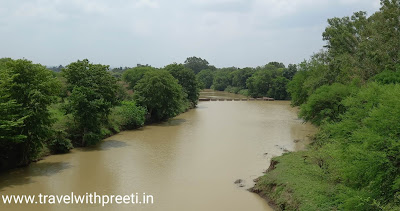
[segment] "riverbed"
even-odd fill
[[[104,207],[98,204],[41,205],[37,204],[5,205],[0,202],[0,210],[28,210],[33,211],[64,210],[233,210],[272,211],[264,199],[245,190],[253,186],[253,179],[261,176],[268,167],[271,157],[280,155],[287,151],[302,150],[309,143],[309,138],[316,130],[313,126],[303,123],[297,116],[297,110],[291,107],[289,101],[248,101],[234,102],[225,101],[223,102],[200,102],[197,107],[164,123],[147,126],[137,130],[125,131],[106,139],[96,147],[75,149],[71,153],[60,155],[52,155],[28,167],[11,170],[0,175],[0,195],[23,194],[51,194],[55,195],[96,193],[101,194],[151,194],[154,199],[154,204],[131,204],[127,205],[109,204]],[[229,97],[229,94],[214,92],[206,95]],[[239,184],[233,184],[238,179],[244,181]]]

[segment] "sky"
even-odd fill
[[[64,65],[87,58],[94,63],[108,64],[112,67],[132,67],[138,64],[148,64],[159,68],[174,62],[183,63],[187,57],[195,56],[203,58],[216,67],[252,67],[264,65],[271,61],[298,64],[323,48],[322,33],[327,25],[327,18],[348,16],[357,11],[365,11],[370,15],[379,10],[379,0],[11,0],[0,0],[0,57],[23,58],[45,65]]]

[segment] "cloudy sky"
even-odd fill
[[[25,58],[46,65],[65,65],[75,60],[87,58],[92,62],[106,64],[113,66],[134,66],[138,63],[161,67],[173,62],[183,63],[186,57],[195,56],[204,58],[217,67],[235,66],[239,67],[263,65],[270,61],[280,61],[286,64],[300,62],[321,49],[324,43],[321,35],[327,23],[327,18],[347,16],[356,11],[367,11],[369,15],[379,9],[379,0],[11,0],[0,0],[0,57]]]

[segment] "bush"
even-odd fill
[[[345,109],[342,103],[342,100],[349,96],[352,92],[351,87],[340,84],[334,84],[332,85],[325,85],[317,89],[315,93],[311,95],[306,103],[302,105],[300,111],[299,116],[305,120],[317,125],[321,125],[322,121],[338,121],[340,114],[344,113]]]
[[[235,87],[229,86],[223,91],[236,94],[239,93],[240,89],[239,87]]]
[[[243,89],[239,91],[239,94],[246,96],[249,96],[249,92],[248,89]]]
[[[122,106],[118,108],[116,112],[120,119],[120,124],[123,129],[132,129],[140,127],[144,125],[145,120],[145,116],[147,112],[145,108],[140,106],[137,106],[135,102],[133,101],[122,101]]]
[[[395,84],[400,83],[400,66],[398,67],[399,71],[395,71],[397,72],[387,70],[382,72],[374,77],[373,76],[373,80],[380,84],[384,85],[385,84]]]
[[[83,139],[84,140],[85,140],[86,145],[89,146],[97,144],[97,143],[103,139],[105,134],[102,133],[101,128],[99,132],[89,132],[84,134]]]
[[[55,134],[54,138],[52,139],[48,145],[52,153],[58,154],[61,153],[66,153],[70,151],[73,147],[71,140],[67,139],[66,136],[67,136],[66,132],[62,131],[57,131]]]

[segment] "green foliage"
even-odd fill
[[[135,102],[133,101],[122,101],[121,105],[116,112],[116,113],[119,117],[120,121],[119,123],[122,128],[127,129],[132,129],[140,127],[144,125],[145,121],[145,116],[147,112],[145,108],[140,106],[137,106]]]
[[[185,68],[185,66],[181,64],[177,64],[175,63],[173,64],[167,65],[167,66],[163,68],[168,71],[174,78],[178,80],[178,83],[182,86],[183,90],[186,95],[188,100],[192,106],[192,107],[196,106],[198,101],[199,95],[199,86],[197,82],[196,77],[192,70]]]
[[[238,91],[242,90],[238,87],[235,87],[229,86],[223,91],[231,93],[235,93],[236,94],[240,92]]]
[[[385,84],[395,84],[400,83],[400,64],[399,66],[395,72],[394,71],[390,71],[388,70],[384,71],[379,74],[375,75],[373,78],[373,80],[380,84],[384,85]]]
[[[239,69],[234,71],[231,73],[232,81],[232,85],[233,87],[237,87],[240,89],[244,89],[247,87],[246,84],[247,79],[253,75],[255,71],[254,69],[250,68],[242,68],[244,69]]]
[[[282,63],[274,61],[275,62],[270,62],[266,65],[269,66],[267,65],[272,66],[273,66],[277,68],[285,68],[285,65]]]
[[[185,67],[191,69],[195,74],[195,75],[199,73],[199,72],[203,70],[211,68],[210,67],[208,61],[199,57],[189,57],[185,60],[184,65]]]
[[[306,102],[309,96],[318,88],[324,85],[328,85],[335,81],[329,76],[328,78],[329,71],[327,63],[327,56],[326,52],[322,52],[313,55],[309,61],[303,61],[299,66],[299,70],[294,76],[287,86],[288,93],[290,93],[292,101],[292,105],[298,106]]]
[[[18,165],[26,165],[37,157],[40,152],[43,144],[50,136],[52,132],[51,127],[52,121],[48,106],[55,102],[59,89],[59,84],[54,78],[51,72],[45,67],[39,64],[35,64],[26,60],[20,60],[2,59],[0,62],[0,117],[1,124],[0,131],[1,159],[8,159],[9,164],[14,162]]]
[[[249,95],[252,97],[262,97],[267,96],[268,93],[273,82],[272,81],[273,79],[272,72],[266,69],[263,69],[258,71],[252,76],[247,80],[247,84]]]
[[[215,72],[214,76],[213,85],[213,89],[217,90],[218,91],[224,91],[231,83],[231,77],[229,73],[229,70],[220,70],[216,72]]]
[[[71,94],[66,105],[67,113],[71,113],[76,123],[77,134],[83,146],[93,144],[94,144],[103,138],[99,135],[102,124],[106,122],[112,107],[118,103],[117,95],[116,95],[118,88],[116,80],[108,71],[108,66],[97,64],[91,64],[87,59],[71,63],[62,71],[67,80],[68,86],[68,90],[70,90]]]
[[[73,147],[71,140],[68,139],[65,131],[57,131],[50,141],[50,142],[48,145],[51,151],[56,154],[62,153],[66,153],[70,151]]]
[[[266,194],[288,210],[399,210],[398,196],[400,191],[399,181],[400,169],[399,143],[400,133],[400,124],[398,120],[400,116],[400,85],[380,85],[372,83],[341,101],[345,111],[340,117],[340,122],[325,121],[316,137],[318,145],[314,145],[309,151],[292,153],[273,159],[278,162],[275,170],[269,172],[258,181],[255,189]],[[335,90],[344,89],[344,85],[334,84],[330,86],[324,86],[317,90],[319,95],[326,96]],[[313,101],[313,94],[308,101]]]
[[[141,80],[137,84],[134,88],[135,89],[134,98],[138,105],[142,106],[146,108],[150,116],[150,120],[155,121],[161,121],[175,116],[187,108],[184,98],[185,98],[182,88],[179,84],[177,79],[174,78],[168,71],[164,70],[155,71],[147,72]]]
[[[341,188],[332,183],[326,181],[327,175],[322,168],[317,165],[319,158],[308,151],[302,151],[300,152],[288,153],[279,157],[273,158],[271,169],[265,176],[259,178],[253,190],[263,196],[266,196],[274,202],[278,208],[278,210],[289,210],[293,211],[302,210],[337,210],[338,203],[335,199],[335,195],[340,193],[339,188]]]
[[[368,17],[365,12],[356,12],[350,17],[328,19],[329,25],[322,36],[327,43],[326,51],[316,54],[309,60],[299,64],[299,70],[288,85],[288,91],[291,95],[293,105],[301,105],[300,117],[322,126],[309,151],[293,153],[274,159],[279,162],[275,170],[264,176],[257,185],[258,190],[265,192],[281,205],[290,210],[400,210],[400,146],[399,141],[400,135],[400,77],[399,72],[400,30],[400,0],[381,0],[381,10]]]
[[[268,96],[273,98],[277,100],[287,100],[289,96],[288,97],[287,89],[287,85],[289,82],[289,80],[287,78],[280,76],[273,79],[272,80],[272,85],[268,92]]]
[[[336,84],[322,86],[316,90],[314,94],[311,95],[306,103],[302,105],[299,115],[301,117],[306,121],[310,121],[314,124],[319,125],[325,121],[329,122],[334,121],[340,121],[339,115],[345,112],[344,107],[341,101],[350,95],[352,91],[352,87],[341,84],[334,83]]]
[[[289,63],[288,68],[284,69],[283,74],[282,72],[282,76],[289,80],[290,81],[292,80],[297,71],[297,65],[291,64],[290,65]]]
[[[209,69],[203,69],[205,70],[201,70],[196,76],[196,78],[199,84],[199,87],[202,89],[210,89],[211,85],[212,86],[214,78],[213,72]]]
[[[26,138],[24,135],[20,135],[18,131],[20,131],[23,125],[24,117],[19,117],[18,112],[22,107],[16,103],[16,100],[11,98],[10,93],[10,87],[13,80],[10,71],[7,69],[0,69],[0,143],[1,149],[6,149],[13,144],[17,143]]]
[[[249,96],[249,94],[248,89],[243,89],[238,92],[238,93],[245,96]]]
[[[123,81],[124,81],[129,85],[129,89],[133,89],[134,87],[140,79],[142,79],[145,73],[151,71],[156,70],[155,68],[147,66],[140,66],[130,69],[129,69],[123,72],[122,77]]]

